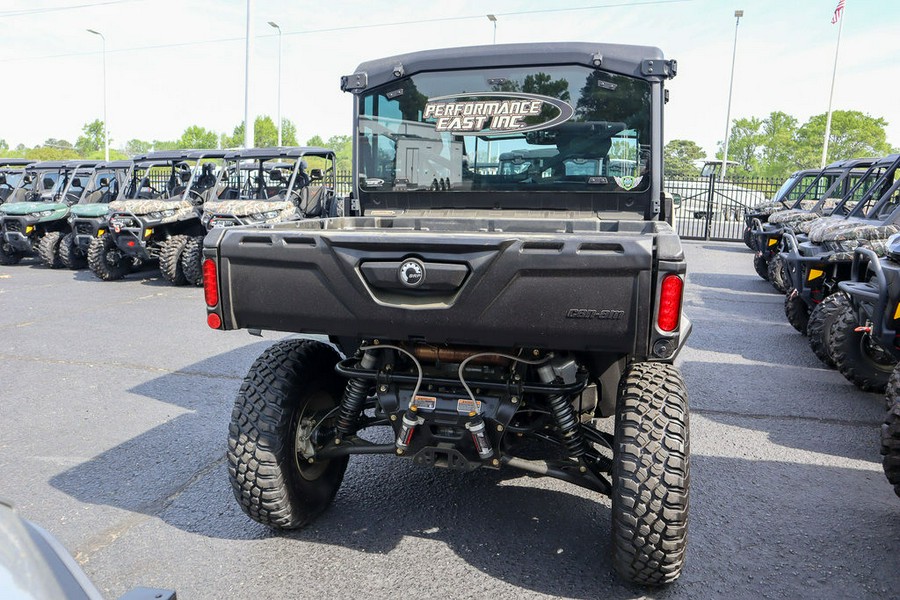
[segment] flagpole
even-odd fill
[[[821,164],[821,168],[824,168],[826,164],[832,117],[832,102],[835,82],[839,51],[842,28],[844,20],[843,16],[844,8],[839,16],[839,29],[834,62],[827,114],[824,140]]]

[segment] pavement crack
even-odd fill
[[[791,421],[812,422],[824,424],[871,428],[878,425],[879,421],[850,420],[821,417],[798,415],[776,415],[756,413],[748,413],[737,411],[692,408],[690,413],[695,414],[713,416],[725,416],[748,419],[761,420],[774,420]]]
[[[87,564],[94,555],[113,544],[121,537],[137,526],[153,518],[157,518],[171,506],[182,494],[225,462],[227,458],[224,454],[199,469],[183,483],[165,496],[136,508],[132,514],[114,525],[96,534],[74,552],[75,559],[82,565]]]

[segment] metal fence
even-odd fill
[[[685,239],[731,240],[740,241],[743,235],[745,209],[772,198],[784,181],[777,179],[727,178],[724,182],[712,177],[697,177],[693,178],[667,178],[664,182],[664,190],[681,197],[680,205],[675,211],[675,224],[678,234]],[[347,197],[352,189],[352,170],[336,172],[338,196]]]
[[[696,177],[694,178],[667,178],[664,182],[664,190],[681,197],[680,205],[674,210],[676,231],[684,239],[695,239],[737,241],[742,240],[744,225],[744,215],[747,208],[763,202],[773,197],[783,182],[779,179],[739,178],[731,178],[721,181],[714,177]]]

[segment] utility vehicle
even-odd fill
[[[335,191],[336,187],[335,155],[332,150],[312,147],[283,147],[273,148],[246,149],[228,153],[225,157],[224,175],[220,178],[215,195],[203,205],[202,222],[207,230],[238,225],[262,225],[303,218],[331,216],[336,209]],[[189,237],[182,254],[182,267],[188,282],[202,286],[201,256],[203,235]],[[310,159],[316,164],[315,168],[308,167]]]
[[[204,240],[204,286],[208,325],[218,329],[263,329],[329,336],[330,342],[286,338],[265,351],[249,370],[233,408],[227,451],[232,490],[249,517],[278,530],[309,525],[333,500],[352,454],[386,454],[424,466],[458,470],[493,469],[554,477],[611,497],[612,563],[627,581],[661,585],[679,577],[686,553],[689,484],[688,393],[674,361],[692,326],[681,310],[686,262],[662,188],[664,81],[675,75],[676,65],[657,48],[596,43],[551,43],[484,46],[425,51],[365,62],[340,82],[354,96],[354,187],[343,217],[211,230]],[[532,176],[514,180],[481,167],[492,155],[555,148]],[[604,168],[589,175],[569,167],[597,160]],[[596,569],[601,558],[588,556],[584,568]],[[369,429],[387,433],[373,442]]]
[[[31,254],[54,257],[62,229],[66,227],[70,206],[78,202],[84,190],[83,185],[97,161],[45,161],[28,166],[19,183],[0,207],[0,264],[16,264],[24,257]]]
[[[794,172],[781,186],[771,200],[749,207],[744,215],[745,227],[743,238],[744,243],[752,250],[757,250],[754,230],[762,230],[762,224],[767,222],[770,215],[777,211],[799,208],[804,208],[804,202],[808,203],[807,208],[811,208],[815,202],[810,200],[804,200],[800,197],[818,177],[822,169],[808,169]]]
[[[25,173],[25,168],[36,161],[29,159],[5,158],[0,158],[0,204],[2,204],[17,186],[21,180]]]
[[[72,269],[80,269],[88,267],[87,254],[91,241],[101,237],[108,231],[108,219],[109,203],[121,196],[129,179],[134,164],[132,160],[119,160],[101,164],[97,166],[91,178],[87,191],[79,203],[71,207],[68,222],[68,227],[59,243],[58,256],[63,266]]]
[[[779,292],[786,293],[790,285],[781,253],[784,249],[783,236],[786,230],[804,237],[812,224],[831,213],[846,214],[886,169],[874,159],[855,159],[833,163],[825,168],[801,195],[795,208],[771,213],[766,224],[762,224],[752,232],[758,248],[754,256],[754,268],[759,276],[769,281]]]
[[[214,196],[225,152],[220,150],[178,150],[155,152],[135,157],[134,164],[124,195],[109,204],[109,229],[103,236],[93,239],[88,249],[88,265],[96,276],[105,281],[120,279],[128,273],[135,261],[158,261],[163,278],[176,285],[183,285],[188,282],[183,270],[181,256],[187,242],[193,236],[202,236],[205,231],[201,221],[203,203]]]
[[[887,166],[876,180],[870,183],[870,179],[861,180],[857,187],[866,188],[866,192],[847,214],[839,216],[836,213],[816,221],[809,227],[806,242],[788,230],[784,235],[786,251],[781,253],[790,279],[791,291],[785,296],[785,313],[790,323],[799,331],[806,334],[809,324],[816,323],[809,341],[818,356],[827,362],[831,327],[826,327],[833,305],[829,303],[819,309],[814,321],[810,315],[824,300],[838,289],[838,282],[847,280],[851,274],[854,248],[861,246],[867,247],[881,256],[885,255],[887,238],[900,230],[900,195],[895,182],[900,181],[900,153],[878,160],[875,166]],[[846,202],[839,212],[846,212]],[[883,389],[885,381],[877,384]]]

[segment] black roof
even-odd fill
[[[32,159],[16,158],[0,158],[0,167],[9,167],[26,166],[32,164],[37,161]]]
[[[102,161],[92,160],[68,160],[65,166],[68,168],[93,168],[102,163]]]
[[[257,148],[240,149],[229,151],[224,158],[231,159],[238,159],[242,158],[255,159],[296,158],[308,155],[319,156],[325,156],[334,154],[334,150],[320,147],[304,147],[295,146],[291,147],[279,147]]]
[[[131,167],[134,163],[134,161],[130,159],[123,160],[117,160],[106,162],[98,163],[95,168],[126,168]]]
[[[139,162],[158,161],[163,162],[177,160],[182,160],[206,158],[224,158],[227,153],[225,150],[213,149],[181,149],[177,150],[167,150],[157,151],[136,155],[133,158],[134,162]]]
[[[576,42],[560,42],[556,43],[530,43],[475,46],[421,51],[363,62],[357,68],[355,73],[367,73],[367,87],[375,87],[396,79],[394,72],[398,65],[402,65],[402,77],[425,71],[433,71],[531,65],[576,64],[597,68],[597,61],[603,70],[636,77],[652,79],[674,75],[674,68],[670,74],[662,64],[665,60],[663,53],[659,48],[647,46]],[[647,60],[660,61],[660,66],[655,74],[648,75],[642,72],[642,62]]]
[[[59,169],[66,168],[70,161],[58,160],[52,161],[46,161],[36,162],[32,164],[27,168],[30,170],[44,170]]]

